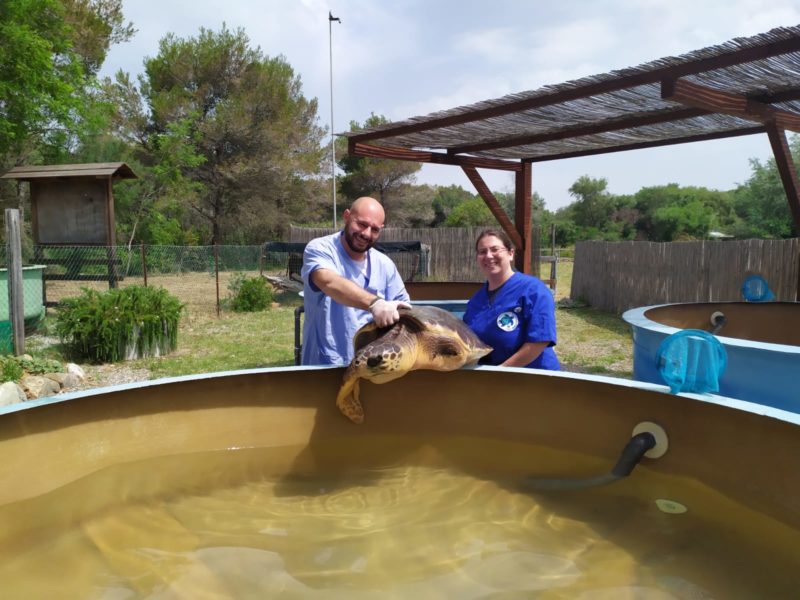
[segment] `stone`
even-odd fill
[[[82,383],[86,377],[85,371],[78,365],[73,363],[69,363],[65,366],[67,373],[75,374]]]
[[[53,380],[42,376],[26,375],[20,381],[20,386],[25,390],[26,394],[29,399],[34,399],[51,396],[59,393],[61,389],[60,384]]]
[[[66,376],[62,382],[62,390],[66,390],[78,388],[81,385],[82,381],[78,376],[73,373],[67,373]]]
[[[59,384],[60,388],[64,386],[64,383],[69,373],[52,372],[50,373],[44,373],[43,376],[44,377],[52,380]]]
[[[27,399],[24,391],[15,382],[9,381],[0,385],[0,406],[4,406],[21,402],[23,402]]]

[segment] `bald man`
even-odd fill
[[[305,315],[303,331],[302,365],[342,365],[350,363],[354,355],[353,338],[357,330],[372,319],[381,327],[393,324],[399,319],[398,307],[410,307],[408,293],[393,261],[373,248],[384,226],[385,213],[380,203],[371,197],[360,197],[344,213],[344,228],[340,232],[312,240],[306,245],[302,270],[304,285],[304,305]]]

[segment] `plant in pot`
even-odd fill
[[[101,292],[84,288],[80,296],[64,300],[58,311],[56,319],[56,330],[68,354],[96,362],[111,362],[167,354],[177,348],[178,323],[183,307],[181,302],[162,288],[154,287],[130,286]]]

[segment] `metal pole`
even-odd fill
[[[331,118],[331,145],[332,159],[331,163],[332,185],[333,209],[333,229],[337,228],[336,190],[336,178],[335,171],[336,165],[334,135],[334,118],[333,95],[333,74],[332,51],[332,22],[337,20],[341,25],[341,19],[334,17],[329,10],[329,50],[330,72],[330,96]]]

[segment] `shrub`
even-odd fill
[[[273,300],[272,291],[271,287],[263,277],[247,277],[242,274],[238,274],[234,276],[229,284],[229,290],[231,293],[230,304],[233,310],[237,312],[252,312],[261,311],[269,308]]]
[[[0,357],[0,383],[4,383],[10,381],[19,381],[25,373],[20,363],[12,355],[6,356]]]
[[[34,374],[55,373],[64,371],[63,365],[58,360],[37,357],[23,356],[16,356],[8,354],[0,357],[0,383],[4,383],[8,381],[18,381],[27,373]]]
[[[144,356],[160,356],[176,349],[178,324],[183,305],[163,288],[153,287],[130,286],[125,288],[99,292],[84,288],[81,296],[65,300],[56,317],[56,330],[68,353],[94,361],[109,362]]]

